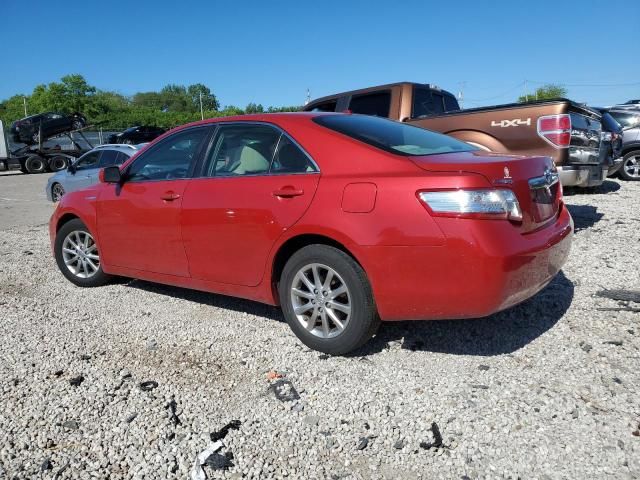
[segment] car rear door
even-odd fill
[[[200,177],[191,180],[185,192],[182,207],[182,231],[192,277],[204,280],[246,286],[257,286],[262,280],[268,256],[277,238],[300,218],[310,205],[319,181],[319,170],[308,155],[287,135],[275,127],[264,124],[235,123],[220,126],[203,163]]]
[[[205,126],[182,129],[145,151],[123,170],[123,182],[119,184],[104,184],[100,190],[97,206],[97,220],[100,248],[105,264],[136,270],[178,276],[189,276],[188,264],[182,240],[180,221],[183,196],[185,189],[210,130]]]

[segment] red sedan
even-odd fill
[[[224,294],[280,305],[293,332],[309,347],[332,354],[343,354],[360,346],[374,334],[380,320],[469,318],[485,316],[522,302],[547,285],[563,265],[569,252],[573,226],[552,161],[546,157],[514,157],[487,153],[440,134],[380,118],[349,114],[295,113],[219,118],[188,125],[163,135],[123,165],[102,170],[99,185],[65,195],[49,222],[52,245],[60,270],[74,284],[85,287],[104,285],[113,275],[129,277]]]

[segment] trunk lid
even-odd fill
[[[524,231],[531,231],[540,228],[558,213],[562,196],[561,188],[552,159],[544,156],[534,157],[511,156],[502,154],[494,154],[482,151],[456,153],[409,157],[417,166],[427,171],[436,172],[460,172],[481,174],[493,188],[506,188],[511,190],[516,194],[523,216],[522,227]]]

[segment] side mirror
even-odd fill
[[[122,179],[120,168],[117,166],[111,166],[100,170],[99,174],[99,178],[100,182],[105,183],[121,183]]]
[[[69,163],[68,167],[67,169],[69,173],[74,174],[76,174],[75,173],[77,169],[75,163]]]

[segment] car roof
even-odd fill
[[[104,145],[99,145],[93,148],[91,151],[100,150],[111,150],[122,151],[126,153],[130,153],[132,154],[141,148],[137,145],[121,144],[102,144]]]
[[[330,112],[308,112],[301,111],[297,112],[287,112],[267,113],[249,114],[210,118],[182,125],[166,132],[168,134],[186,128],[196,126],[228,122],[254,122],[277,123],[281,121],[288,121],[297,119],[301,119],[309,120],[314,117],[330,115],[344,115],[344,113]]]

